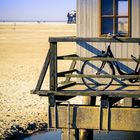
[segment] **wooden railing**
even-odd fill
[[[72,36],[68,37],[68,36],[66,37],[51,37],[49,38],[49,42],[77,42],[81,41],[86,42],[117,42],[121,43],[119,42],[124,43],[140,43],[140,38],[126,38],[122,37],[108,38],[110,37],[106,38],[107,37],[101,38],[89,38],[85,37],[87,38],[83,37],[78,37]]]
[[[65,88],[73,86],[78,83],[71,81],[71,77],[80,78],[84,77],[101,78],[101,77],[108,78],[123,78],[127,79],[132,78],[140,78],[140,74],[138,75],[88,75],[80,74],[78,70],[77,70],[75,66],[77,61],[83,61],[87,60],[94,61],[119,61],[132,62],[132,59],[124,58],[106,58],[100,57],[96,58],[82,57],[76,55],[76,54],[61,56],[57,56],[57,49],[59,49],[57,45],[58,42],[97,42],[134,43],[140,44],[140,38],[89,38],[67,37],[49,37],[50,47],[47,55],[38,81],[35,90],[32,90],[31,93],[37,94],[40,96],[49,96],[48,107],[48,128],[55,128],[64,129],[62,136],[64,140],[68,138],[69,139],[74,137],[78,137],[79,129],[90,129],[105,130],[109,131],[111,130],[136,131],[140,131],[139,119],[140,110],[138,106],[140,107],[140,100],[137,100],[137,105],[136,103],[137,108],[131,108],[125,107],[127,108],[118,107],[116,108],[111,106],[121,99],[127,97],[133,99],[133,98],[137,99],[140,98],[140,81],[138,84],[139,89],[135,90],[108,90],[100,91],[78,90],[70,90]],[[70,102],[66,100],[79,95],[82,96],[90,96],[94,98],[93,96],[101,96],[100,106],[96,106],[92,104],[88,106],[83,104],[82,106],[78,105],[73,106]],[[59,73],[57,70],[58,60],[72,60],[71,66],[70,66],[69,70],[65,70]],[[50,86],[48,90],[40,90],[45,77],[48,67],[50,67]],[[62,86],[58,86],[58,77],[66,77],[65,81],[61,82]],[[66,104],[61,104],[59,107],[58,102],[64,102],[62,101],[69,102]],[[73,74],[73,72],[77,72],[77,74]],[[140,62],[140,59],[137,61]]]
[[[76,67],[75,69],[76,61],[83,60],[100,61],[98,60],[105,61],[122,61],[131,62],[134,60],[127,58],[103,58],[99,57],[99,58],[80,57],[75,54],[62,56],[57,56],[57,48],[58,50],[57,43],[60,42],[102,42],[129,43],[135,43],[140,44],[140,38],[124,38],[120,37],[114,38],[90,38],[70,37],[50,37],[49,40],[50,44],[50,48],[48,52],[48,54],[45,60],[44,65],[41,72],[39,79],[36,86],[35,90],[32,91],[32,93],[36,93],[40,95],[47,96],[51,93],[51,94],[61,96],[61,95],[66,96],[70,96],[70,91],[64,90],[66,91],[61,91],[64,89],[70,86],[72,86],[76,84],[76,82],[74,82],[70,81],[70,78],[73,77],[79,78],[86,77],[99,78],[103,77],[108,78],[123,78],[127,79],[132,78],[140,78],[140,75],[93,75],[73,74],[72,73],[77,71]],[[113,93],[116,97],[118,93],[119,98],[120,97],[133,97],[139,97],[140,99],[140,88],[139,86],[139,90],[131,92],[133,93],[131,94],[127,91],[86,91],[88,92],[83,91],[71,92],[71,94],[72,96],[81,95],[96,96],[100,94],[101,95],[108,93],[108,95],[113,96]],[[58,74],[57,69],[57,61],[59,60],[73,60],[69,70],[67,71],[59,72]],[[49,90],[43,91],[41,89],[42,84],[48,68],[50,65],[50,86]],[[66,80],[64,81],[62,86],[58,87],[58,83],[57,78],[59,77],[66,77]],[[137,60],[140,62],[140,59]]]

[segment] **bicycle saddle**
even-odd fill
[[[138,60],[135,56],[131,55],[131,58],[136,62],[138,62]]]

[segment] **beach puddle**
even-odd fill
[[[100,134],[98,131],[94,131],[94,140],[140,140],[140,133],[138,132],[125,132],[113,131],[108,133],[104,132],[100,132]],[[57,130],[59,131],[54,131],[50,132],[40,133],[26,138],[23,140],[61,140],[61,130]]]
[[[24,139],[25,140],[61,140],[61,130],[57,130],[59,131],[53,131],[41,133],[33,135]]]

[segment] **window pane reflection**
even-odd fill
[[[128,16],[128,0],[117,0],[116,5],[117,10],[116,8],[117,11],[117,15],[122,16]]]
[[[128,34],[128,18],[118,18],[117,21],[116,25],[117,23],[116,27],[117,25],[117,33],[124,34]]]
[[[102,24],[101,22],[102,26],[101,24],[102,30],[101,28],[102,34],[114,33],[113,32],[113,18],[102,18]]]
[[[103,0],[101,1],[102,3],[102,7],[101,11],[102,15],[113,15],[113,0]]]

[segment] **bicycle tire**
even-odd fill
[[[96,91],[97,90],[104,90],[108,88],[111,84],[113,82],[113,78],[88,78],[82,77],[82,80],[85,85],[88,89]],[[89,75],[89,74],[93,75],[91,74],[96,74],[96,72],[99,72],[99,68],[97,66],[91,67],[92,64],[93,66],[93,62],[95,66],[96,64],[99,65],[100,68],[103,63],[103,62],[103,61],[99,61],[98,62],[98,63],[94,61],[90,61],[88,60],[84,62],[81,68],[81,74],[85,74]],[[108,61],[104,62],[105,63],[106,63],[104,67],[101,69],[100,70],[102,73],[102,75],[108,74],[113,75],[115,75],[115,70],[112,63]],[[104,84],[100,82],[102,82],[105,81],[107,82]],[[109,70],[109,74],[106,70],[108,69]],[[90,70],[90,66],[92,70],[91,69],[91,73],[90,71],[89,68]],[[106,69],[105,66],[109,67]],[[84,72],[87,71],[88,71],[88,73]],[[101,63],[101,64],[100,66],[99,62]],[[87,82],[90,81],[90,83]],[[94,84],[94,88],[93,86]],[[102,88],[101,86],[102,84]],[[106,79],[108,80],[105,80]]]

